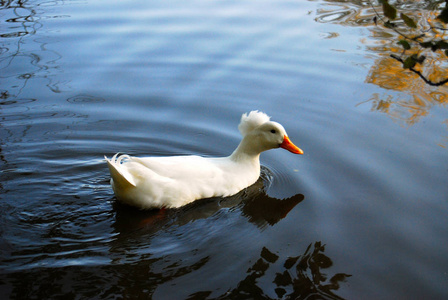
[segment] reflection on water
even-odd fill
[[[104,3],[98,0],[59,2],[36,1],[1,1],[0,63],[0,294],[13,299],[106,298],[201,299],[258,298],[333,298],[362,299],[366,294],[376,298],[420,297],[445,298],[446,234],[446,151],[429,143],[440,135],[439,122],[448,119],[440,112],[447,101],[445,87],[429,87],[389,57],[388,51],[399,51],[394,34],[373,25],[371,9],[362,1],[203,1],[187,2],[145,1]],[[178,210],[141,211],[116,203],[109,182],[109,174],[101,155],[118,151],[159,156],[183,154],[228,155],[241,139],[236,127],[242,112],[254,109],[264,110],[285,125],[289,134],[309,151],[299,159],[277,149],[261,155],[264,167],[261,181],[233,197],[200,200]],[[405,123],[420,125],[404,129],[381,114],[368,113],[370,107]],[[437,110],[439,116],[427,118]],[[312,17],[318,6],[317,19]]]
[[[272,226],[287,216],[288,212],[304,199],[304,195],[299,194],[284,200],[269,197],[264,190],[264,186],[270,184],[260,179],[252,186],[232,197],[200,200],[179,209],[143,211],[114,202],[115,221],[112,225],[116,233],[112,239],[86,239],[82,241],[75,237],[70,238],[68,231],[60,242],[66,245],[61,249],[41,249],[42,254],[37,265],[26,272],[9,270],[8,277],[1,279],[11,287],[10,295],[14,298],[28,299],[34,297],[41,298],[65,296],[75,293],[77,297],[90,297],[107,298],[119,295],[133,298],[141,296],[151,297],[158,286],[193,273],[213,263],[212,257],[200,253],[198,249],[205,239],[207,251],[219,251],[220,244],[215,245],[209,241],[224,234],[211,230],[208,234],[203,232],[202,225],[195,226],[201,220],[209,224],[223,218],[222,213],[231,215],[240,214],[261,230],[268,226]],[[311,244],[304,254],[294,257],[281,258],[266,248],[262,249],[260,257],[247,272],[247,276],[233,289],[228,291],[217,299],[235,299],[245,295],[251,298],[270,299],[258,284],[258,279],[268,274],[267,270],[271,265],[283,263],[284,272],[275,274],[275,293],[280,296],[287,294],[294,298],[309,295],[323,295],[332,298],[337,298],[333,292],[337,290],[340,282],[344,281],[346,275],[336,274],[329,279],[321,271],[332,266],[331,259],[324,254],[324,247],[318,241],[312,248]],[[213,291],[198,291],[191,287],[191,296],[195,299],[205,299]],[[47,238],[55,240],[63,233],[52,231],[48,233]],[[263,180],[269,179],[269,171],[263,167]],[[15,253],[16,259],[26,257],[26,252]],[[176,249],[179,239],[185,243],[180,248]],[[110,249],[105,253],[103,248],[105,244]],[[197,230],[201,230],[199,237],[194,234]],[[97,218],[99,223],[106,221]],[[53,268],[44,268],[52,264]],[[33,265],[32,260],[27,266]],[[55,260],[50,264],[45,262]]]
[[[41,21],[42,17],[49,18],[53,16],[44,15],[43,7],[45,3],[36,3],[32,1],[0,1],[0,11],[5,20],[2,20],[2,26],[0,30],[0,37],[2,41],[0,48],[0,79],[2,82],[2,87],[1,92],[3,96],[12,97],[19,97],[31,79],[43,79],[47,87],[53,92],[57,93],[61,92],[60,83],[56,78],[58,68],[57,61],[61,59],[61,55],[56,52],[49,49],[47,40],[35,37],[36,33],[43,28]]]
[[[114,227],[116,231],[122,234],[128,233],[137,230],[148,230],[152,233],[156,232],[168,226],[182,226],[196,220],[206,219],[214,215],[220,210],[224,208],[229,208],[233,210],[237,210],[251,222],[261,229],[263,229],[267,226],[273,226],[286,216],[297,204],[304,200],[304,196],[300,193],[286,199],[277,199],[269,196],[265,190],[265,186],[269,184],[269,170],[262,166],[262,174],[260,178],[256,183],[233,196],[224,198],[213,198],[200,200],[178,209],[139,211],[132,207],[128,207],[118,202],[114,203],[117,212]]]
[[[138,263],[131,264],[113,263],[107,266],[90,267],[84,266],[73,266],[55,269],[42,268],[26,273],[19,273],[11,274],[7,280],[12,286],[11,296],[15,299],[55,299],[59,297],[75,297],[106,299],[113,298],[119,295],[124,298],[136,298],[148,299],[152,297],[159,286],[200,269],[210,262],[210,257],[200,257],[184,261],[179,260],[157,271],[157,265],[163,264],[164,258],[153,257],[149,254]],[[325,253],[325,245],[318,241],[308,246],[304,253],[291,257],[282,257],[265,247],[260,250],[259,257],[246,271],[246,277],[242,278],[235,287],[218,296],[212,296],[213,291],[205,290],[195,290],[193,286],[187,299],[336,299],[343,299],[336,294],[340,286],[350,275],[343,273],[338,273],[331,275],[325,273],[333,264],[332,259]],[[261,280],[273,283],[270,290],[259,286]],[[274,274],[270,272],[270,268],[277,270]]]
[[[362,27],[369,31],[370,37],[361,39],[361,41],[369,52],[376,55],[371,57],[374,61],[365,82],[374,84],[388,90],[398,91],[403,93],[392,94],[388,91],[383,94],[375,93],[363,103],[370,103],[372,110],[386,113],[394,119],[400,120],[409,125],[414,124],[429,114],[433,106],[442,106],[448,103],[448,88],[444,86],[436,87],[428,85],[417,75],[412,71],[404,69],[402,63],[393,58],[390,54],[398,56],[403,52],[403,47],[397,43],[401,38],[398,33],[379,24],[376,25],[374,19],[376,15],[375,11],[382,11],[381,7],[377,2],[373,8],[368,1],[353,1],[327,0],[323,6],[317,10],[317,16],[316,21],[328,23],[329,22],[345,26]],[[428,31],[436,19],[441,9],[430,1],[417,1],[395,4],[401,11],[419,21],[422,31]],[[446,66],[446,55],[441,51],[432,52],[430,48],[421,48],[417,49],[419,55],[427,56],[423,65],[418,64],[415,68],[430,80],[434,82],[439,82],[447,77]],[[403,26],[400,31],[413,36],[419,32],[410,30]],[[427,32],[428,38],[432,38]]]
[[[352,276],[344,273],[338,273],[329,278],[323,271],[333,265],[331,258],[324,254],[325,246],[320,241],[310,244],[304,253],[298,256],[294,257],[281,258],[277,255],[265,247],[262,248],[259,259],[247,270],[247,276],[238,283],[237,287],[214,299],[278,299],[282,298],[287,299],[343,299],[334,293],[339,289],[341,283],[346,281],[346,278]],[[259,287],[258,281],[265,276],[269,268],[276,264],[281,264],[281,268],[284,272],[276,272],[273,278],[269,279],[275,284],[274,291],[277,297],[273,298],[269,297],[263,289]],[[203,291],[192,294],[190,299],[206,299],[213,291]]]

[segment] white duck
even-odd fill
[[[276,122],[270,121],[270,117],[261,112],[252,111],[248,114],[243,114],[238,127],[243,138],[236,150],[229,157],[211,158],[195,156],[145,157],[141,158],[115,154],[110,160],[105,156],[111,175],[111,185],[118,200],[126,204],[138,207],[142,209],[161,208],[174,208],[182,206],[199,199],[214,197],[224,197],[233,195],[256,182],[260,175],[260,153],[267,150],[280,147],[296,154],[303,154],[303,151],[290,141],[283,126]]]

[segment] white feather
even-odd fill
[[[259,126],[269,121],[270,121],[270,117],[264,113],[263,112],[255,111],[251,111],[249,114],[245,113],[242,115],[240,123],[238,127],[239,130],[243,137],[245,136],[250,132]]]

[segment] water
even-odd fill
[[[403,71],[386,52],[395,42],[394,37],[380,35],[383,31],[373,25],[371,7],[354,2],[294,1],[173,1],[88,1],[33,1],[1,3],[0,62],[0,152],[1,165],[0,204],[0,290],[3,297],[16,299],[83,298],[223,299],[228,298],[303,298],[307,297],[359,299],[440,299],[448,297],[448,224],[448,184],[446,87],[429,87],[416,76]],[[292,141],[306,152],[302,157],[278,149],[262,154],[263,175],[256,185],[231,198],[202,200],[177,210],[142,212],[116,203],[109,184],[109,174],[102,157],[120,151],[133,155],[157,156],[191,154],[220,157],[230,154],[241,140],[237,128],[241,113],[256,109],[264,111],[284,125]]]

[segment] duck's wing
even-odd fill
[[[139,163],[161,176],[162,176],[174,179],[191,178],[200,178],[215,177],[222,172],[216,159],[205,158],[198,156],[172,156],[170,157],[146,157],[142,158],[136,157],[131,157],[131,161]]]

